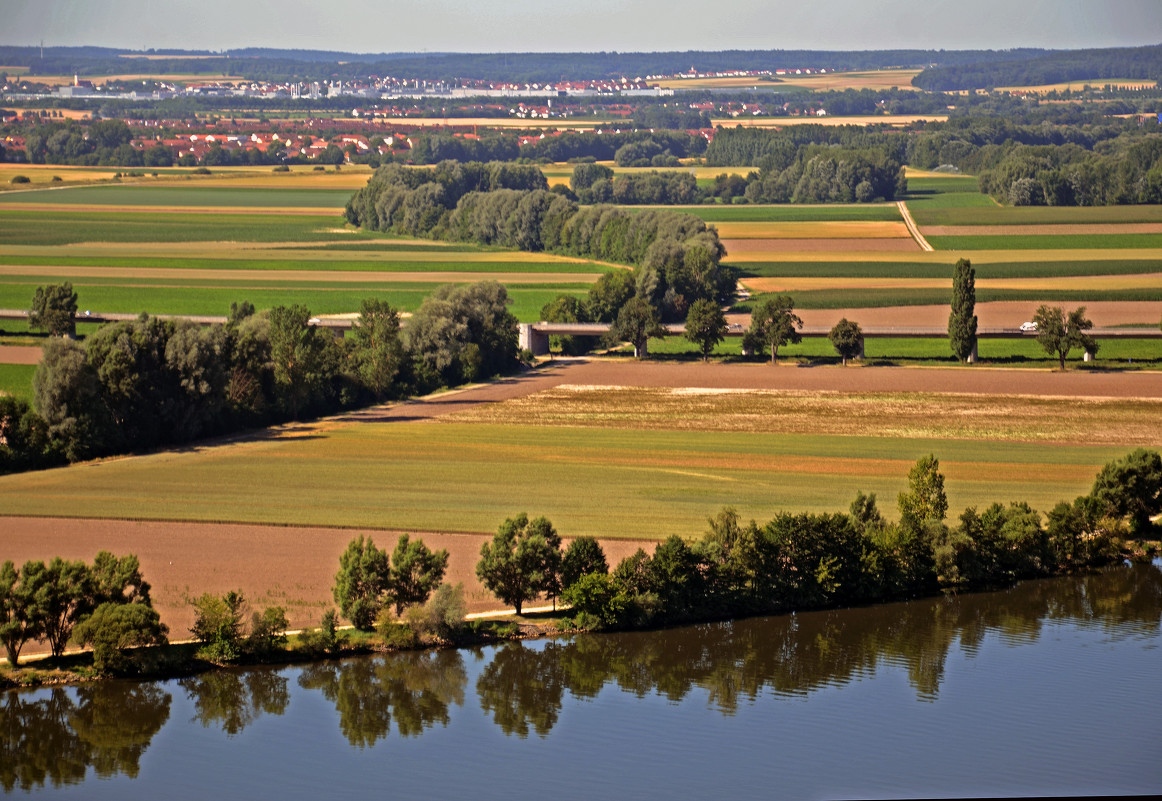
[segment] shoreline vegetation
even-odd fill
[[[193,642],[170,643],[149,599],[150,586],[141,574],[136,557],[100,553],[91,567],[80,562],[27,563],[18,571],[10,560],[0,568],[0,634],[10,662],[0,673],[0,688],[79,683],[111,677],[176,678],[233,666],[299,663],[381,652],[465,646],[586,631],[658,629],[676,625],[885,603],[961,591],[984,591],[1035,578],[1086,572],[1131,561],[1149,561],[1159,553],[1157,518],[1162,511],[1162,455],[1139,448],[1099,471],[1090,494],[1059,504],[1045,516],[1020,501],[964,510],[955,526],[945,524],[948,505],[938,461],[933,455],[917,460],[898,499],[900,522],[885,521],[873,495],[857,494],[848,514],[781,513],[767,524],[745,523],[728,507],[709,519],[709,531],[690,543],[675,535],[657,543],[652,557],[640,548],[610,571],[600,546],[592,537],[578,537],[562,552],[560,536],[546,518],[510,517],[482,548],[476,575],[499,600],[516,608],[516,618],[496,620],[466,618],[462,586],[442,583],[448,555],[402,536],[390,556],[359,536],[342,556],[333,591],[336,603],[355,628],[341,628],[335,608],[324,613],[320,627],[288,635],[284,609],[273,607],[251,613],[240,592],[188,599],[197,611]],[[20,667],[16,663],[24,642],[48,640],[54,655]],[[551,598],[555,611],[521,614],[524,602]],[[68,642],[94,646],[92,651],[64,653]]]

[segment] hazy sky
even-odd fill
[[[626,51],[756,49],[1003,49],[1017,47],[1075,48],[1162,44],[1162,0],[775,0],[361,0],[357,2],[310,0],[251,1],[243,0],[0,0],[0,45],[96,45],[134,49],[179,48],[220,50],[251,46],[338,50],[360,53],[434,51],[493,52],[550,51]]]

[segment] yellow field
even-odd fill
[[[435,118],[413,117],[378,117],[376,122],[381,124],[420,127],[447,127],[464,128],[468,127],[529,129],[588,130],[594,128],[628,123],[621,119],[576,118],[524,119],[508,117],[497,118],[485,117],[443,117]],[[350,117],[335,117],[336,121],[349,121]]]
[[[904,222],[876,221],[785,222],[739,222],[725,221],[714,223],[722,239],[863,239],[908,238],[909,234]]]
[[[745,88],[756,87],[777,89],[781,86],[806,88],[812,91],[823,91],[849,89],[867,89],[912,88],[911,81],[921,70],[880,70],[857,72],[838,72],[814,75],[786,75],[772,76],[773,80],[765,80],[759,76],[740,76],[681,79],[667,79],[656,82],[662,88],[685,89],[718,88]]]
[[[214,73],[199,74],[195,73],[163,74],[141,72],[102,76],[88,76],[84,79],[92,82],[94,86],[100,86],[112,81],[121,82],[159,81],[169,83],[186,84],[208,82],[228,82],[232,84],[247,81],[243,76]],[[52,86],[73,85],[76,76],[70,75],[37,75],[25,76],[28,80]]]
[[[0,163],[0,191],[36,188],[53,185],[53,176],[61,178],[59,184],[68,185],[87,184],[110,181],[116,173],[121,173],[121,183],[145,183],[158,186],[174,185],[189,186],[191,182],[223,182],[234,188],[341,189],[355,191],[365,185],[373,171],[368,165],[345,165],[342,170],[314,171],[314,165],[293,165],[290,172],[273,173],[270,166],[236,166],[211,168],[211,175],[191,175],[188,168],[150,168],[84,167],[64,165]],[[31,179],[29,184],[13,185],[9,182],[14,175],[23,175]],[[129,169],[142,174],[137,176],[128,175]]]
[[[712,120],[713,126],[732,127],[753,127],[766,128],[808,124],[831,125],[866,125],[883,124],[895,126],[904,126],[918,121],[931,122],[942,122],[948,119],[948,115],[867,115],[843,117],[836,116],[778,117],[761,117],[717,118]]]
[[[1117,88],[1140,89],[1155,87],[1158,83],[1141,79],[1093,79],[1031,86],[1018,86],[996,87],[995,92],[1015,92],[1044,94],[1054,91],[1079,91],[1088,86],[1096,88],[1110,85]]]
[[[81,120],[90,118],[91,114],[87,111],[71,109],[55,109],[57,113],[67,119]],[[22,114],[27,111],[34,111],[36,110],[21,106],[6,106],[6,108],[11,108],[18,113]]]

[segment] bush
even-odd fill
[[[319,655],[336,653],[341,648],[345,641],[345,636],[337,628],[338,615],[334,609],[330,609],[321,617],[321,627],[301,634],[301,642],[304,649],[309,653]]]
[[[195,609],[195,622],[190,631],[203,646],[199,651],[199,655],[212,661],[221,662],[234,660],[240,655],[242,642],[242,620],[245,604],[245,600],[240,592],[231,591],[220,597],[206,593],[191,602]]]
[[[201,175],[208,175],[212,173],[208,168],[204,167],[198,167],[192,171],[192,174]]]
[[[93,666],[99,673],[125,673],[131,670],[133,661],[125,652],[128,648],[166,644],[168,629],[160,620],[158,613],[147,605],[138,603],[103,603],[74,629],[73,638],[81,646],[93,644]]]
[[[268,655],[280,649],[285,648],[287,641],[286,631],[289,626],[284,607],[278,606],[265,608],[261,614],[254,612],[251,619],[251,630],[246,642],[246,652],[261,656]]]
[[[285,164],[281,164],[276,166],[272,169],[272,172],[290,172],[290,167]]]
[[[422,606],[413,606],[407,610],[406,619],[407,623],[417,635],[431,635],[446,638],[456,632],[463,624],[466,612],[466,606],[462,584],[451,585],[445,583],[440,585],[430,599]]]
[[[10,181],[11,184],[26,184],[30,183],[30,179],[26,176],[18,174],[12,177]]]
[[[419,643],[419,637],[415,629],[410,625],[393,621],[389,619],[383,619],[378,626],[377,630],[385,646],[396,649],[405,650],[417,647]]]

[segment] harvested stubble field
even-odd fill
[[[90,558],[102,548],[139,554],[165,620],[175,629],[189,625],[184,596],[240,588],[255,604],[278,603],[288,606],[293,625],[311,624],[328,604],[338,557],[349,538],[370,530],[382,546],[393,544],[396,531],[422,532],[429,545],[451,550],[450,579],[466,583],[474,610],[495,606],[472,576],[481,541],[505,518],[522,510],[548,516],[565,536],[594,534],[604,539],[614,562],[638,546],[632,539],[701,534],[707,515],[733,504],[745,518],[768,519],[780,510],[843,510],[857,490],[877,492],[889,515],[911,462],[930,451],[940,457],[953,509],[1020,498],[1042,509],[1087,490],[1099,466],[1137,444],[1156,446],[1162,375],[1058,374],[1043,372],[673,365],[620,362],[560,362],[538,371],[483,387],[169,452],[0,478],[6,559]]]
[[[926,115],[922,114],[908,115],[895,115],[830,116],[772,117],[738,117],[716,118],[711,121],[713,126],[727,128],[737,127],[780,128],[796,125],[822,125],[831,126],[854,125],[860,126],[883,125],[898,127],[908,126],[920,122],[943,122],[948,119],[948,115]]]
[[[869,239],[910,238],[904,223],[897,221],[868,221],[834,220],[827,221],[716,221],[715,225],[721,238],[726,241],[737,239],[779,240],[794,239]]]

